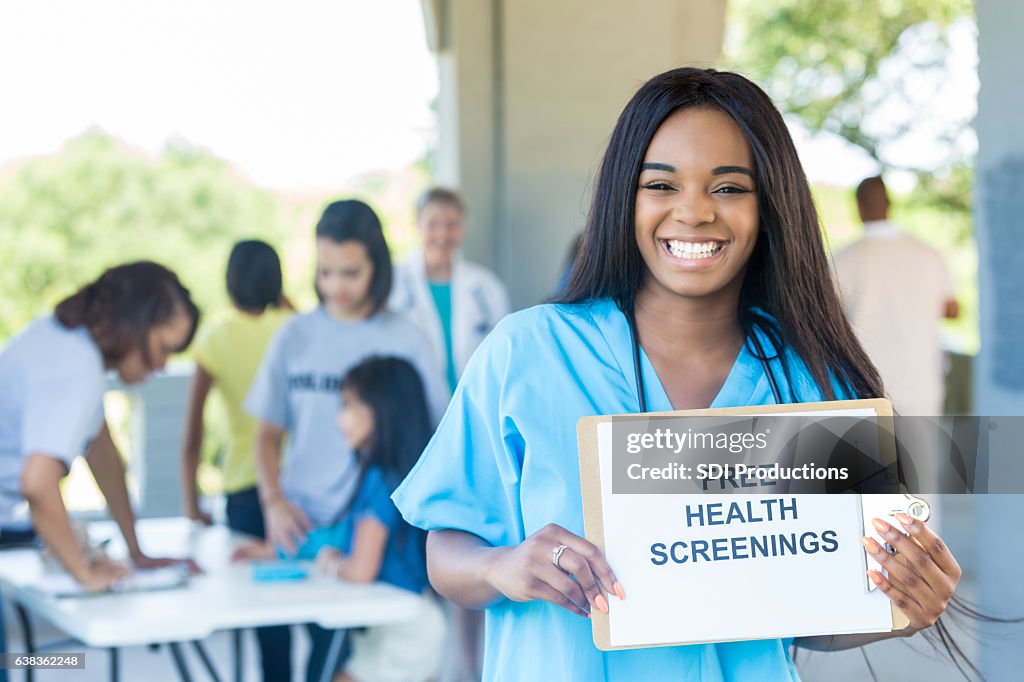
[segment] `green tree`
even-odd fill
[[[279,202],[275,195],[253,187],[224,162],[184,143],[171,143],[159,160],[135,152],[100,131],[90,131],[70,142],[58,156],[29,160],[0,180],[0,341],[111,265],[137,259],[153,259],[175,270],[205,312],[227,305],[222,276],[227,257],[234,240],[256,236],[278,245],[285,233],[278,218]]]
[[[895,197],[894,218],[909,231],[942,251],[953,272],[961,305],[962,317],[944,330],[964,349],[977,349],[977,265],[971,233],[971,193],[975,142],[972,129],[973,105],[951,112],[938,98],[953,76],[951,55],[954,32],[974,28],[972,0],[729,0],[724,53],[726,63],[756,79],[786,115],[795,118],[812,133],[833,134],[862,150],[884,170],[911,171],[918,180],[912,193]],[[841,246],[858,234],[850,190],[820,187],[815,192],[821,214],[834,246]],[[927,158],[907,152],[906,140],[916,138],[920,151],[922,135],[929,140]]]
[[[921,191],[916,199],[965,214],[969,213],[973,137],[969,131],[973,112],[955,116],[935,105],[935,95],[949,78],[950,28],[957,22],[973,21],[973,3],[969,0],[867,0],[859,3],[846,0],[730,0],[725,53],[729,64],[754,76],[785,112],[798,118],[811,132],[830,132],[865,151],[884,169],[901,169],[917,174]],[[936,152],[931,159],[909,158],[897,143],[926,131]]]

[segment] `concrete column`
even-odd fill
[[[719,56],[724,26],[725,0],[694,2],[647,0],[639,12],[636,5],[615,0],[563,0],[554,3],[541,0],[423,0],[428,36],[438,55],[441,75],[440,144],[436,173],[439,180],[459,186],[469,206],[470,230],[466,248],[468,256],[495,269],[508,285],[516,308],[539,302],[549,294],[560,272],[565,252],[574,235],[583,228],[589,200],[588,191],[616,117],[637,87],[654,74],[683,64],[713,65]]]
[[[977,0],[980,89],[976,125],[979,142],[975,190],[975,233],[978,241],[982,344],[975,376],[976,409],[980,415],[1024,415],[1024,299],[1019,294],[1024,279],[1024,249],[1019,246],[1024,235],[1024,141],[1020,113],[1024,108],[1024,50],[1021,46],[1018,28],[1024,24],[1024,4],[1014,0]],[[1024,495],[993,495],[976,498],[976,532],[979,599],[986,610],[1024,616],[1024,583],[1019,579],[1024,561],[1024,534],[1017,524],[1024,515]],[[1018,679],[1024,664],[1024,637],[1019,626],[984,626],[979,666],[988,679]],[[1024,459],[1014,457],[1015,461],[994,462],[989,479],[1007,490],[1020,490],[1024,475]],[[1019,444],[1001,442],[999,430],[991,433],[992,447],[1019,449]]]

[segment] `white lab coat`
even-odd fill
[[[453,264],[451,281],[452,303],[452,352],[456,376],[460,376],[471,354],[490,331],[509,311],[509,299],[505,287],[493,273],[481,266],[464,260],[461,255],[457,255]],[[406,313],[420,325],[430,339],[440,369],[447,367],[446,351],[441,321],[428,287],[422,251],[415,251],[406,261],[395,268],[389,304],[392,309]]]

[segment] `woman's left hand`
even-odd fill
[[[907,615],[915,631],[932,626],[943,612],[954,593],[962,574],[961,568],[943,541],[922,522],[898,512],[895,519],[909,532],[909,537],[884,521],[875,518],[873,524],[883,538],[905,559],[905,563],[890,555],[873,538],[865,537],[862,541],[870,556],[899,583],[899,587],[877,570],[869,570],[868,575],[881,591]]]
[[[343,556],[337,549],[329,546],[324,546],[318,553],[316,557],[316,566],[319,572],[324,575],[333,577],[337,577]]]
[[[150,569],[173,565],[182,564],[186,567],[190,575],[198,575],[202,573],[201,569],[192,558],[180,558],[150,557],[140,552],[139,554],[132,557],[132,561],[135,567],[139,569]]]

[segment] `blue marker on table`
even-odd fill
[[[256,562],[252,563],[252,577],[255,582],[279,582],[305,580],[309,574],[307,567],[300,561],[281,561]]]

